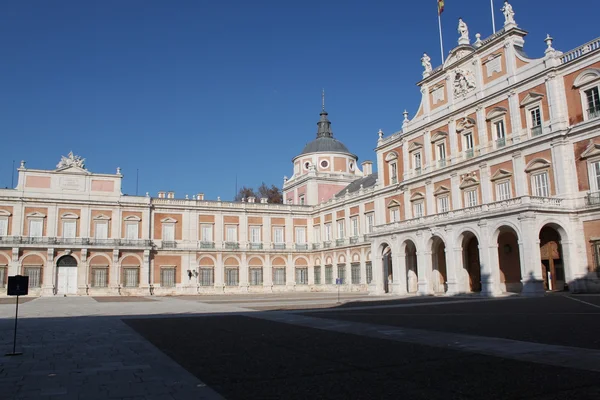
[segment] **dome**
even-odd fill
[[[306,145],[300,155],[311,153],[342,153],[351,154],[346,146],[341,142],[331,137],[319,137]]]

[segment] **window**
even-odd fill
[[[139,285],[139,268],[137,267],[133,268],[129,267],[130,268],[124,268],[123,271],[123,286],[126,287],[138,287]]]
[[[108,285],[108,267],[106,266],[104,267],[93,267],[91,268],[92,274],[92,287],[107,287]]]
[[[295,228],[296,244],[306,244],[306,228],[304,227],[297,227]]]
[[[228,286],[238,286],[239,282],[239,270],[236,266],[236,268],[225,268],[225,285]]]
[[[372,264],[371,262],[367,262],[366,265],[366,280],[367,284],[371,284],[372,280],[373,273],[372,268]]]
[[[37,288],[41,287],[41,276],[42,268],[39,266],[28,266],[24,267],[24,275],[29,277],[29,288]]]
[[[465,154],[467,158],[473,157],[474,155],[474,144],[473,137],[472,133],[468,133],[464,135],[464,140]]]
[[[331,241],[332,234],[331,227],[331,223],[327,223],[326,225],[325,223],[325,241],[329,242],[330,241]]]
[[[314,269],[314,284],[319,285],[321,284],[321,267],[319,266],[315,266]]]
[[[415,218],[419,218],[423,217],[423,202],[417,202],[413,204],[413,208],[414,216]]]
[[[306,268],[296,268],[296,284],[301,285],[307,285],[308,283],[308,269]]]
[[[414,164],[414,168],[417,173],[421,172],[422,163],[421,154],[420,152],[415,152],[413,156]]]
[[[321,168],[323,169],[327,169],[329,166],[329,162],[326,160],[322,160],[320,163]]]
[[[283,244],[284,242],[284,227],[279,226],[273,228],[274,236],[274,243],[279,244]]]
[[[351,283],[354,285],[360,284],[360,264],[358,263],[352,263],[351,266]]]
[[[395,162],[391,162],[389,165],[391,181],[392,184],[396,184],[398,182],[397,173],[397,163]]]
[[[252,286],[259,286],[263,284],[263,269],[261,268],[250,268],[249,272],[250,284]]]
[[[97,221],[95,222],[94,233],[95,239],[97,239],[104,240],[108,238],[108,221]]]
[[[438,207],[438,213],[445,213],[449,211],[449,197],[447,196],[441,196],[443,197],[438,197],[437,201]]]
[[[314,235],[313,242],[315,243],[319,243],[321,240],[321,235],[320,226],[315,226],[313,231]]]
[[[477,190],[475,189],[471,190],[465,191],[465,207],[472,207],[477,206],[478,202]]]
[[[589,167],[590,171],[590,187],[592,191],[600,191],[600,161],[595,161],[597,162],[591,162]],[[1,222],[0,220],[0,235],[2,235]]]
[[[273,284],[276,285],[285,285],[286,281],[286,272],[285,268],[274,268],[273,271]]]
[[[160,271],[160,283],[161,287],[175,287],[175,278],[176,268],[172,267],[163,267]]]
[[[76,220],[66,220],[62,222],[62,236],[63,238],[72,239],[76,237]]]
[[[597,241],[593,243],[593,247],[595,252],[596,264],[596,271],[599,272],[600,272],[600,242],[598,241]]]
[[[497,148],[504,147],[506,143],[506,140],[505,123],[503,119],[493,123],[493,127],[496,139],[496,146]]]
[[[598,86],[584,91],[585,96],[587,103],[587,107],[588,119],[600,117],[600,95]]]
[[[346,266],[345,264],[341,264],[337,266],[338,278],[342,284],[346,284]]]
[[[0,266],[0,288],[4,288],[6,287],[7,279],[7,267],[5,266]]]
[[[540,197],[549,197],[550,195],[548,172],[544,171],[544,172],[532,175],[531,180],[532,178],[532,184],[534,195]]]
[[[352,219],[351,217],[351,222],[352,236],[354,237],[358,237],[359,235],[359,222],[358,217],[353,217]]]
[[[213,286],[214,284],[214,269],[212,268],[200,268],[199,272],[198,281],[199,279],[198,284],[201,286]]]
[[[228,242],[233,243],[238,241],[237,236],[237,225],[227,225],[226,228],[226,242]]]
[[[250,242],[254,244],[262,242],[261,241],[261,227],[259,226],[250,226]]]
[[[341,220],[337,222],[338,231],[337,229],[337,238],[339,239],[343,239],[345,235],[344,222],[345,221]]]
[[[400,218],[399,217],[399,207],[395,207],[390,209],[390,221],[391,223],[396,222],[398,222]]]
[[[212,242],[213,240],[213,225],[211,224],[202,224],[201,227],[201,241],[206,242]]]
[[[541,111],[539,106],[536,106],[536,107],[529,109],[530,123],[531,132],[532,136],[536,136],[541,134],[542,132],[542,124]]]
[[[175,225],[172,223],[167,223],[162,225],[162,240],[166,242],[174,242],[175,240]]]
[[[444,142],[443,142],[441,143],[440,143],[436,146],[437,150],[437,154],[438,164],[439,167],[444,167],[446,164],[446,146]]]
[[[333,267],[330,265],[326,266],[325,267],[325,284],[332,284],[333,282]]]
[[[374,213],[371,213],[366,215],[367,223],[367,233],[371,233],[373,232],[374,220]]]
[[[29,237],[42,237],[43,235],[43,219],[37,218],[33,219],[29,219]]]
[[[299,204],[301,205],[305,205],[305,197],[306,196],[302,195],[300,196],[299,197]]]
[[[128,240],[137,240],[139,237],[139,223],[135,222],[127,222],[125,226],[126,230],[126,234],[125,238]]]
[[[511,190],[510,181],[506,181],[500,182],[496,184],[496,200],[499,201],[507,200],[511,198]]]
[[[8,217],[0,217],[0,237],[3,236],[7,236],[8,234]]]

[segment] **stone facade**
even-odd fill
[[[121,175],[89,173],[82,159],[69,153],[53,170],[34,170],[21,163],[17,188],[0,190],[0,291],[4,290],[7,275],[28,274],[33,295],[170,295],[174,294],[336,290],[336,279],[342,279],[342,290],[399,294],[455,294],[477,292],[490,296],[512,291],[538,295],[546,290],[600,291],[597,272],[600,261],[600,47],[598,39],[565,54],[554,49],[549,37],[544,58],[530,60],[523,51],[526,32],[511,24],[487,39],[459,45],[441,67],[427,69],[419,83],[423,99],[413,120],[405,113],[402,130],[387,137],[380,131],[376,151],[377,174],[372,174],[370,162],[358,169],[357,158],[333,138],[324,106],[315,143],[293,159],[294,174],[284,182],[284,204],[268,204],[250,199],[241,202],[207,201],[201,194],[183,200],[172,193],[161,192],[158,197],[121,195]]]

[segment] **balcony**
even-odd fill
[[[398,182],[397,176],[392,176],[391,179],[391,184],[397,184]]]
[[[440,159],[442,160],[438,160],[437,163],[438,168],[442,168],[446,167],[447,163],[446,164],[446,159]]]
[[[21,242],[21,237],[19,236],[0,236],[0,246],[7,245],[20,244]]]
[[[588,110],[588,119],[592,119],[600,117],[600,105],[598,105],[589,109]]]
[[[263,244],[261,243],[249,243],[248,246],[250,250],[262,250],[263,248]]]
[[[307,251],[308,249],[308,244],[302,244],[296,243],[295,245],[295,249],[298,251]]]
[[[315,250],[317,250],[321,248],[321,244],[319,243],[313,243],[312,245],[312,249]]]
[[[600,191],[598,192],[588,193],[585,198],[587,207],[588,206],[593,206],[600,205]]]
[[[150,240],[136,239],[122,239],[118,240],[118,245],[122,247],[150,247],[152,244]]]
[[[465,150],[465,158],[468,159],[473,158],[474,156],[474,149],[470,148],[472,149],[469,149]]]
[[[199,244],[199,248],[202,250],[210,250],[215,249],[215,243],[210,241],[201,241]]]
[[[416,176],[420,176],[422,173],[422,168],[415,168],[415,174]]]
[[[286,244],[284,243],[273,243],[273,249],[276,250],[285,250],[286,248]]]
[[[332,243],[330,242],[332,241],[326,241],[324,242],[323,243],[323,248],[331,248]]]
[[[502,148],[506,146],[506,138],[502,137],[504,138],[498,138],[496,141],[496,148]]]
[[[43,245],[63,247],[69,247],[73,246],[80,247],[106,247],[110,248],[121,247],[127,247],[144,248],[151,247],[151,240],[109,239],[84,238],[40,237],[7,236],[3,237],[0,237],[0,245],[4,244],[19,245]]]
[[[533,137],[538,136],[542,134],[542,127],[543,126],[539,125],[531,128],[531,136]]]
[[[336,239],[336,247],[343,246],[345,243],[345,239]]]
[[[353,237],[350,237],[349,242],[350,240],[350,244],[357,244],[359,241],[359,237],[357,236]]]
[[[161,244],[161,248],[164,249],[173,249],[177,248],[177,242],[173,241],[162,241]]]
[[[224,249],[231,250],[239,250],[240,247],[238,242],[225,242],[224,245]]]

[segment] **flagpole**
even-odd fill
[[[493,33],[497,32],[496,31],[495,22],[494,5],[494,4],[493,0],[490,0],[491,8],[492,19]]]
[[[444,64],[445,60],[444,54],[443,43],[442,29],[441,20],[441,16],[439,12],[438,13],[438,18],[439,30],[440,40],[441,54],[442,64]]]

